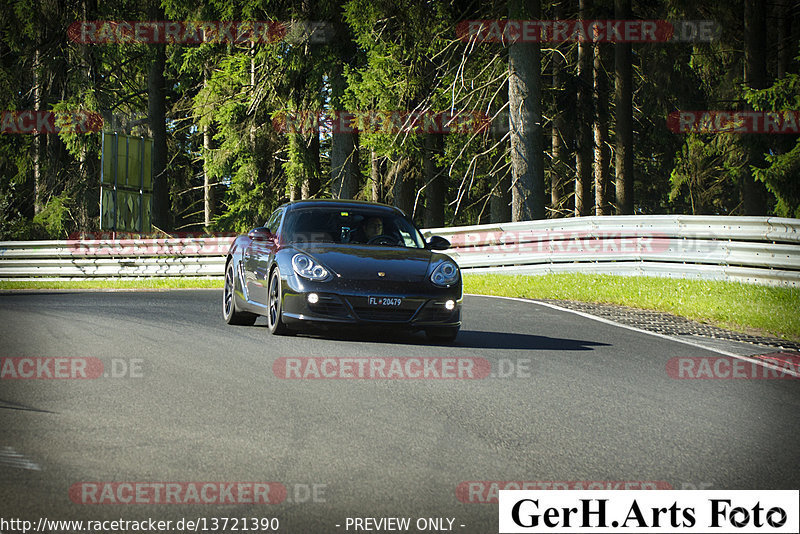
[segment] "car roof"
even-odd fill
[[[393,211],[404,217],[406,216],[399,208],[392,206],[380,203],[357,200],[343,199],[304,199],[306,200],[293,201],[282,205],[281,208],[285,208],[286,211],[303,208],[314,207],[322,207],[338,209],[340,208],[344,209],[349,208],[353,209],[364,208],[375,208]]]

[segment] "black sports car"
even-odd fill
[[[437,251],[447,249],[450,243],[437,235],[425,241],[418,228],[398,209],[385,205],[358,201],[306,200],[286,204],[278,208],[262,226],[236,238],[227,255],[223,301],[223,316],[228,324],[252,325],[258,315],[265,315],[272,334],[289,334],[304,324],[333,325],[393,326],[425,331],[430,338],[445,341],[455,340],[461,324],[462,282],[459,268],[450,257]]]

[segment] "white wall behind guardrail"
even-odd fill
[[[662,276],[724,280],[800,287],[800,220],[766,217],[672,216],[606,216],[546,220],[423,230],[424,235],[440,235],[450,240],[453,246],[448,252],[466,272],[490,272],[516,274],[537,274],[571,272]],[[0,242],[0,279],[73,278],[101,277],[126,278],[177,276],[222,276],[226,252],[234,237],[12,242]]]

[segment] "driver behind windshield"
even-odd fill
[[[366,237],[366,241],[368,242],[375,237],[383,234],[383,220],[379,217],[370,217],[365,221],[364,226],[364,232]]]
[[[363,220],[361,224],[354,231],[351,238],[351,242],[362,243],[367,243],[372,239],[383,234],[383,221],[381,217],[375,216],[370,216]]]

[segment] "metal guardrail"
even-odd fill
[[[180,276],[223,276],[225,256],[235,237],[199,237],[193,238],[133,239],[111,240],[26,241],[0,242],[0,280],[41,279],[130,278]]]
[[[451,240],[453,246],[448,252],[464,271],[479,273],[536,274],[576,272],[622,275],[642,275],[734,281],[800,287],[800,220],[770,217],[690,216],[604,216],[535,221],[425,230],[426,235],[440,235]]]
[[[524,274],[579,272],[725,280],[800,287],[800,219],[764,217],[674,216],[604,216],[508,223],[423,230],[424,235],[440,235],[451,240],[452,246],[448,252],[466,272]],[[222,277],[226,252],[234,237],[191,238],[0,242],[0,279],[130,278],[180,276]]]

